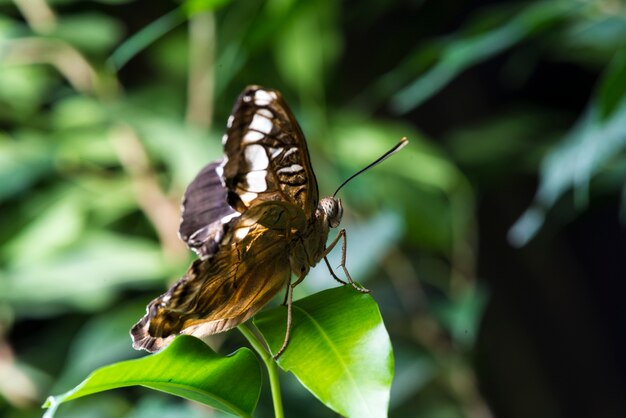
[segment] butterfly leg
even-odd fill
[[[334,279],[344,284],[348,284],[346,282],[338,278],[335,273],[334,273],[326,256],[336,246],[340,239],[342,239],[342,254],[340,266],[341,266],[348,281],[353,288],[363,293],[369,293],[370,290],[360,286],[355,283],[348,271],[346,265],[346,260],[347,240],[346,233],[345,229],[341,229],[337,236],[325,250],[323,256],[329,270]]]
[[[291,275],[290,273],[289,278],[287,284],[287,290],[285,293],[284,299],[283,300],[282,305],[285,306],[287,305],[289,294],[291,286]]]
[[[292,322],[292,309],[293,289],[300,283],[304,280],[305,276],[304,274],[293,283],[292,284],[290,278],[287,288],[286,296],[287,306],[287,323],[285,337],[283,343],[281,347],[278,351],[273,357],[274,361],[278,359],[286,349],[289,342],[290,335]]]
[[[334,272],[328,260],[327,256],[324,256],[324,260],[328,268],[331,275],[335,280],[344,285],[348,284],[348,283],[339,278]]]

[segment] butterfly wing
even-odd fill
[[[241,214],[234,210],[227,202],[227,190],[223,184],[223,180],[221,176],[223,161],[219,160],[204,167],[187,188],[183,198],[181,222],[179,232],[181,239],[202,258],[206,258],[216,252],[224,233],[224,228],[227,223]]]
[[[188,187],[183,202],[183,214],[179,232],[181,237],[200,257],[189,269],[185,275],[164,294],[155,299],[148,305],[147,313],[131,330],[134,348],[156,351],[167,345],[176,335],[182,333],[201,337],[230,329],[250,318],[282,288],[290,275],[290,240],[294,233],[304,231],[308,220],[313,219],[318,202],[318,191],[303,133],[279,92],[251,85],[239,96],[228,123],[224,139],[225,159],[205,166]]]
[[[267,201],[281,201],[290,203],[304,211],[306,219],[312,219],[318,203],[318,187],[311,165],[305,138],[296,120],[279,92],[257,86],[248,86],[238,98],[229,119],[224,139],[225,159],[207,165],[188,186],[182,203],[182,219],[178,235],[203,259],[214,254],[224,232],[224,225],[254,205]]]
[[[293,210],[293,206],[279,202],[265,202],[229,222],[222,242],[211,257],[195,261],[184,276],[164,294],[155,299],[148,305],[146,314],[131,330],[134,348],[154,352],[164,347],[179,333],[201,337],[228,330],[247,320],[274,297],[284,286],[290,275],[289,259],[286,255],[289,249],[286,234],[291,225],[302,225],[304,221],[301,216],[302,212]]]
[[[224,146],[226,157],[223,174],[226,186],[229,190],[228,201],[235,210],[242,212],[254,205],[266,201],[281,201],[288,202],[302,209],[307,219],[311,219],[314,215],[318,202],[318,187],[311,165],[305,138],[296,120],[279,92],[257,86],[248,86],[238,98],[228,123],[228,128],[224,138]]]

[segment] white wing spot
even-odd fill
[[[262,106],[270,104],[274,99],[270,93],[264,90],[257,90],[255,93],[255,104],[259,106]]]
[[[267,172],[265,169],[260,171],[252,171],[246,174],[246,180],[244,188],[251,192],[263,192],[267,190],[267,185],[266,180]]]
[[[250,124],[250,128],[263,133],[268,134],[272,131],[272,124],[271,120],[259,114],[255,114]]]
[[[227,223],[232,219],[236,217],[240,216],[240,213],[236,212],[231,213],[231,214],[223,216],[220,221],[222,224],[226,224]]]
[[[297,147],[293,147],[286,151],[283,157],[284,158],[285,158],[294,153],[298,151],[298,149]]]
[[[264,170],[268,168],[269,160],[265,150],[262,145],[248,145],[244,150],[244,155],[250,171]]]
[[[269,150],[271,159],[273,159],[277,157],[283,150],[283,148],[281,147],[270,147]]]
[[[228,139],[228,135],[226,134],[225,133],[222,137],[222,144],[225,145]]]
[[[251,201],[257,198],[258,194],[256,193],[251,192],[248,192],[240,194],[239,193],[239,197],[246,206],[248,206]]]
[[[294,164],[288,167],[284,167],[277,170],[276,172],[280,174],[281,173],[295,173],[299,172],[303,170],[303,168],[301,165],[297,164]]]
[[[243,138],[242,143],[245,144],[249,144],[254,143],[264,138],[265,135],[263,133],[256,131],[249,130],[245,135]]]
[[[227,121],[227,128],[231,128],[234,121],[234,115],[230,115]]]
[[[272,112],[268,109],[264,108],[260,108],[262,109],[258,109],[256,113],[260,115],[269,118],[267,119],[272,119],[274,116]]]
[[[247,235],[250,229],[250,227],[237,228],[234,234],[236,240],[239,241],[243,240]]]

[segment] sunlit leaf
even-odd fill
[[[75,388],[63,394],[49,397],[43,407],[50,408],[44,417],[51,418],[60,404],[77,398],[112,389],[138,385],[154,389],[199,402],[217,409],[248,418],[252,415],[259,397],[261,385],[261,374],[257,359],[249,349],[243,348],[226,357],[219,356],[200,340],[189,336],[180,336],[161,352],[139,359],[126,361],[110,365],[97,370]]]
[[[305,387],[325,404],[341,415],[353,417],[385,417],[387,413],[389,394],[393,373],[393,356],[390,341],[375,301],[370,295],[358,292],[348,285],[321,292],[293,303],[293,321],[290,345],[277,362],[283,370],[292,372]],[[286,307],[279,307],[262,313],[255,318],[255,322],[268,342],[272,352],[276,353],[283,343],[286,320]]]

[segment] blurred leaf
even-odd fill
[[[342,225],[347,231],[347,240],[346,263],[351,276],[359,282],[365,282],[386,255],[390,248],[392,248],[401,240],[404,230],[402,218],[397,214],[385,211],[364,222],[345,222],[346,216]],[[336,286],[336,282],[331,276],[325,263],[321,261],[310,271],[302,285],[296,288],[296,291],[305,286],[316,291]],[[335,267],[340,265],[341,253],[341,243],[328,256],[331,266]],[[339,269],[335,271],[342,278],[343,272]],[[329,241],[335,236],[331,234]]]
[[[70,403],[62,409],[62,413],[58,414],[61,418],[119,418],[126,417],[127,412],[133,407],[128,400],[121,397],[114,393],[106,393],[99,396],[84,399],[79,402]],[[32,417],[42,418],[41,407],[37,409],[37,414]]]
[[[340,44],[339,34],[335,32],[335,27],[331,25],[335,4],[328,1],[301,3],[296,13],[291,14],[281,31],[281,35],[276,37],[276,53],[277,65],[285,80],[297,89],[305,97],[310,95],[319,100],[323,91],[323,83],[326,71],[338,55]]]
[[[212,161],[222,157],[223,152],[220,138],[224,132],[207,134],[200,130],[183,124],[182,120],[157,114],[128,109],[123,118],[137,130],[143,143],[150,152],[166,165],[173,179],[173,183],[180,186],[186,186],[205,165]]]
[[[575,62],[579,62],[585,65],[604,66],[612,57],[616,50],[622,49],[626,35],[626,17],[623,12],[614,13],[608,10],[600,13],[584,13],[577,19],[573,19],[570,25],[561,37],[554,40],[553,47],[558,55]],[[597,2],[596,6],[601,9],[601,3]]]
[[[36,136],[25,136],[16,140],[6,137],[0,133],[0,201],[4,200],[28,189],[39,179],[53,170],[53,162],[52,147]]]
[[[76,309],[90,311],[98,309],[110,302],[121,289],[144,282],[160,281],[167,270],[160,248],[154,242],[111,233],[98,232],[86,235],[62,252],[45,262],[25,263],[11,267],[0,273],[0,294],[3,299],[15,304],[27,306],[26,313],[30,316],[51,310],[70,306]]]
[[[180,402],[180,400],[151,395],[142,397],[134,406],[133,411],[125,415],[125,418],[216,418],[231,417],[231,415],[217,411],[211,411],[210,415],[204,410],[189,402]]]
[[[350,193],[353,199],[365,201],[374,199],[387,205],[401,206],[407,215],[406,221],[410,231],[406,236],[415,241],[441,251],[448,252],[453,238],[463,236],[468,226],[467,221],[474,211],[471,188],[469,182],[457,167],[440,151],[412,128],[394,123],[339,114],[331,122],[330,137],[337,138],[332,142],[325,143],[328,155],[333,155],[337,162],[347,166],[346,175],[353,173],[370,163],[389,149],[396,141],[405,136],[409,138],[409,144],[398,153],[375,168],[376,176],[363,174],[363,179],[356,179],[350,185],[343,189],[341,193]],[[385,173],[391,177],[384,178]]]
[[[544,108],[532,109],[507,110],[501,114],[495,114],[488,119],[453,131],[446,140],[449,149],[460,166],[471,173],[473,181],[478,181],[483,187],[510,181],[508,174],[515,172],[535,171],[538,162],[543,154],[544,150],[556,135],[561,135],[562,125],[567,119],[564,115]]]
[[[467,348],[471,348],[477,335],[481,317],[487,302],[487,293],[483,288],[470,286],[457,293],[449,300],[445,301],[441,300],[433,302],[433,313],[444,326],[453,338],[456,343],[462,345]]]
[[[68,360],[61,375],[56,381],[52,391],[60,391],[72,386],[77,381],[92,371],[107,364],[138,357],[141,353],[132,348],[132,341],[129,334],[130,327],[141,317],[145,314],[145,308],[148,298],[138,303],[119,305],[111,310],[90,319],[81,329],[72,341],[67,358]]]
[[[6,253],[6,257],[10,260],[11,265],[30,265],[44,261],[52,254],[73,243],[83,231],[85,217],[81,210],[79,202],[75,195],[69,195],[67,199],[59,193],[59,199],[49,203],[48,207],[42,207],[39,216],[20,231],[18,235],[3,249]],[[31,250],[37,248],[36,253]]]
[[[183,7],[188,16],[191,16],[198,13],[208,12],[213,11],[228,4],[233,0],[184,0]]]
[[[598,96],[597,100],[599,108],[599,116],[602,121],[610,118],[624,100],[626,92],[626,49],[623,49],[615,55],[613,63],[608,67],[604,76],[598,92]]]
[[[463,215],[471,216],[473,209],[471,202],[458,206],[452,206],[451,198],[442,194],[436,190],[418,187],[407,181],[401,181],[389,188],[389,195],[402,196],[403,212],[407,228],[406,237],[412,244],[424,249],[429,249],[449,256],[453,241],[453,224],[458,220],[454,218],[462,219]]]
[[[53,36],[63,40],[85,52],[103,54],[110,50],[119,42],[122,37],[123,28],[120,22],[105,14],[91,12],[89,13],[77,14],[70,16],[62,16],[56,27],[52,35]]]
[[[173,87],[180,88],[187,83],[189,75],[189,42],[187,33],[180,31],[176,31],[163,38],[155,42],[148,57],[155,72],[158,71],[160,76],[167,79],[169,84]],[[175,103],[169,102],[170,106]],[[169,99],[166,96],[164,100]]]
[[[395,123],[362,118],[355,116],[338,114],[331,122],[331,131],[330,135],[335,140],[326,144],[329,155],[334,155],[338,163],[349,165],[350,171],[354,172],[373,161],[393,146],[400,138],[407,137],[410,143],[396,155],[375,168],[376,172],[388,172],[407,179],[414,183],[437,189],[447,194],[453,193],[460,183],[466,182],[463,175],[448,159],[413,128]]]
[[[185,21],[186,17],[179,7],[164,15],[125,40],[111,55],[107,62],[118,72],[126,63],[157,40]]]
[[[9,120],[14,119],[20,122],[27,122],[42,104],[51,88],[56,83],[55,79],[46,68],[33,66],[13,66],[3,65],[0,59],[0,120]]]
[[[398,113],[406,113],[418,106],[438,92],[460,73],[470,67],[500,53],[527,38],[562,20],[568,13],[579,6],[574,2],[549,0],[529,3],[523,11],[514,16],[511,20],[500,26],[474,35],[457,36],[452,40],[447,41],[434,67],[391,97],[391,108]]]
[[[434,362],[427,353],[418,352],[415,347],[403,347],[401,346],[394,349],[394,356],[396,371],[391,392],[391,405],[392,409],[412,398],[418,392],[436,375],[437,367]]]
[[[508,239],[513,245],[522,246],[534,237],[544,222],[546,213],[568,189],[573,188],[576,205],[580,208],[587,205],[589,183],[594,175],[605,166],[605,164],[622,152],[626,144],[626,84],[620,74],[626,74],[626,51],[620,51],[606,71],[595,96],[590,103],[588,108],[571,130],[543,160],[540,174],[541,178],[538,190],[532,205],[509,230]]]
[[[217,409],[241,416],[248,417],[252,415],[259,397],[261,386],[261,377],[260,368],[255,356],[248,348],[242,348],[227,357],[221,357],[200,340],[193,337],[182,335],[177,338],[163,351],[140,359],[125,361],[107,366],[95,371],[80,384],[70,391],[58,396],[49,397],[43,407],[50,408],[44,417],[51,418],[60,404],[77,398],[112,389],[138,385],[161,391],[199,402]]]
[[[348,285],[321,292],[293,303],[293,321],[290,344],[278,361],[279,366],[286,371],[291,371],[305,387],[331,409],[344,416],[359,417],[381,417],[387,415],[390,388],[393,374],[393,357],[391,345],[378,308],[371,296],[358,292]],[[284,341],[287,308],[282,306],[262,313],[255,317],[254,322],[260,329],[272,352],[276,353]]]
[[[82,96],[71,96],[56,102],[51,114],[52,119],[51,122],[53,127],[58,131],[62,131],[75,128],[98,127],[108,121],[108,115],[101,103],[92,97]],[[84,138],[86,143],[88,138]]]

